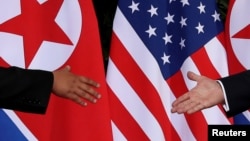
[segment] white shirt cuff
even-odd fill
[[[226,112],[230,110],[229,107],[227,98],[224,87],[221,81],[217,80],[217,81],[220,85],[222,89],[224,98],[225,104],[223,104],[223,107]]]

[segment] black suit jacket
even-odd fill
[[[233,116],[250,108],[250,70],[243,72],[220,79],[225,89],[230,110],[226,113],[229,117]]]
[[[46,110],[49,100],[53,84],[53,76],[52,72],[45,71],[39,70],[32,70],[22,69],[17,67],[13,67],[5,68],[0,67],[0,108],[3,108],[17,110],[27,112],[38,113],[42,114],[46,112]]]

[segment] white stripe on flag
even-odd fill
[[[114,141],[126,141],[128,140],[124,137],[126,136],[123,136],[123,135],[117,127],[113,121],[111,121],[112,130],[113,138]]]
[[[116,67],[110,58],[109,63],[109,67],[112,68],[112,72],[108,72],[113,75],[111,76],[120,80],[118,84],[117,81],[113,81],[114,79],[108,80],[110,79],[106,79],[108,84],[121,102],[126,108],[133,117],[148,136],[151,140],[160,141],[160,140],[164,140],[164,135],[162,131],[160,126],[157,121],[138,96],[135,92],[130,86],[122,75]]]
[[[38,140],[31,132],[24,124],[15,113],[14,111],[6,109],[3,109],[3,110],[14,123],[17,127],[27,139],[29,141],[38,141]]]
[[[228,76],[228,67],[226,51],[222,44],[221,43],[218,39],[219,38],[214,37],[213,39],[208,42],[205,46],[205,49],[208,54],[210,60],[221,77],[223,77]]]
[[[245,111],[242,113],[249,122],[250,120],[250,113],[247,109],[247,111]]]

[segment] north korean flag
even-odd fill
[[[228,59],[229,73],[232,74],[238,73],[250,69],[250,24],[249,9],[250,1],[248,0],[230,0],[229,2],[227,16],[225,28],[226,34],[227,51]],[[235,124],[250,124],[250,113],[248,109],[244,112],[239,114],[234,117]]]
[[[97,90],[102,94],[102,98],[95,104],[90,104],[86,107],[82,107],[69,100],[63,99],[52,95],[45,115],[26,113],[3,109],[0,110],[0,141],[18,141],[29,140],[33,141],[37,140],[42,141],[79,141],[83,140],[90,141],[112,140],[108,98],[106,91],[104,66],[98,30],[98,26],[92,0],[6,0],[0,2],[0,61],[3,66],[17,66],[28,69],[39,69],[52,71],[70,64],[73,73],[86,76],[93,79],[101,84],[101,87]]]

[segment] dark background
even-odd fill
[[[108,59],[109,52],[110,42],[111,37],[113,20],[117,4],[118,0],[93,0],[94,6],[95,6],[96,14],[98,20],[100,33],[100,37],[101,41],[103,54],[104,58],[105,67],[106,67]],[[221,14],[221,18],[225,23],[225,21],[227,10],[229,0],[216,0],[217,3]]]
[[[116,9],[117,4],[118,0],[93,0],[99,25],[100,35],[101,40],[102,48],[104,59],[105,67],[107,64],[109,52],[111,35],[112,31],[113,20]]]

